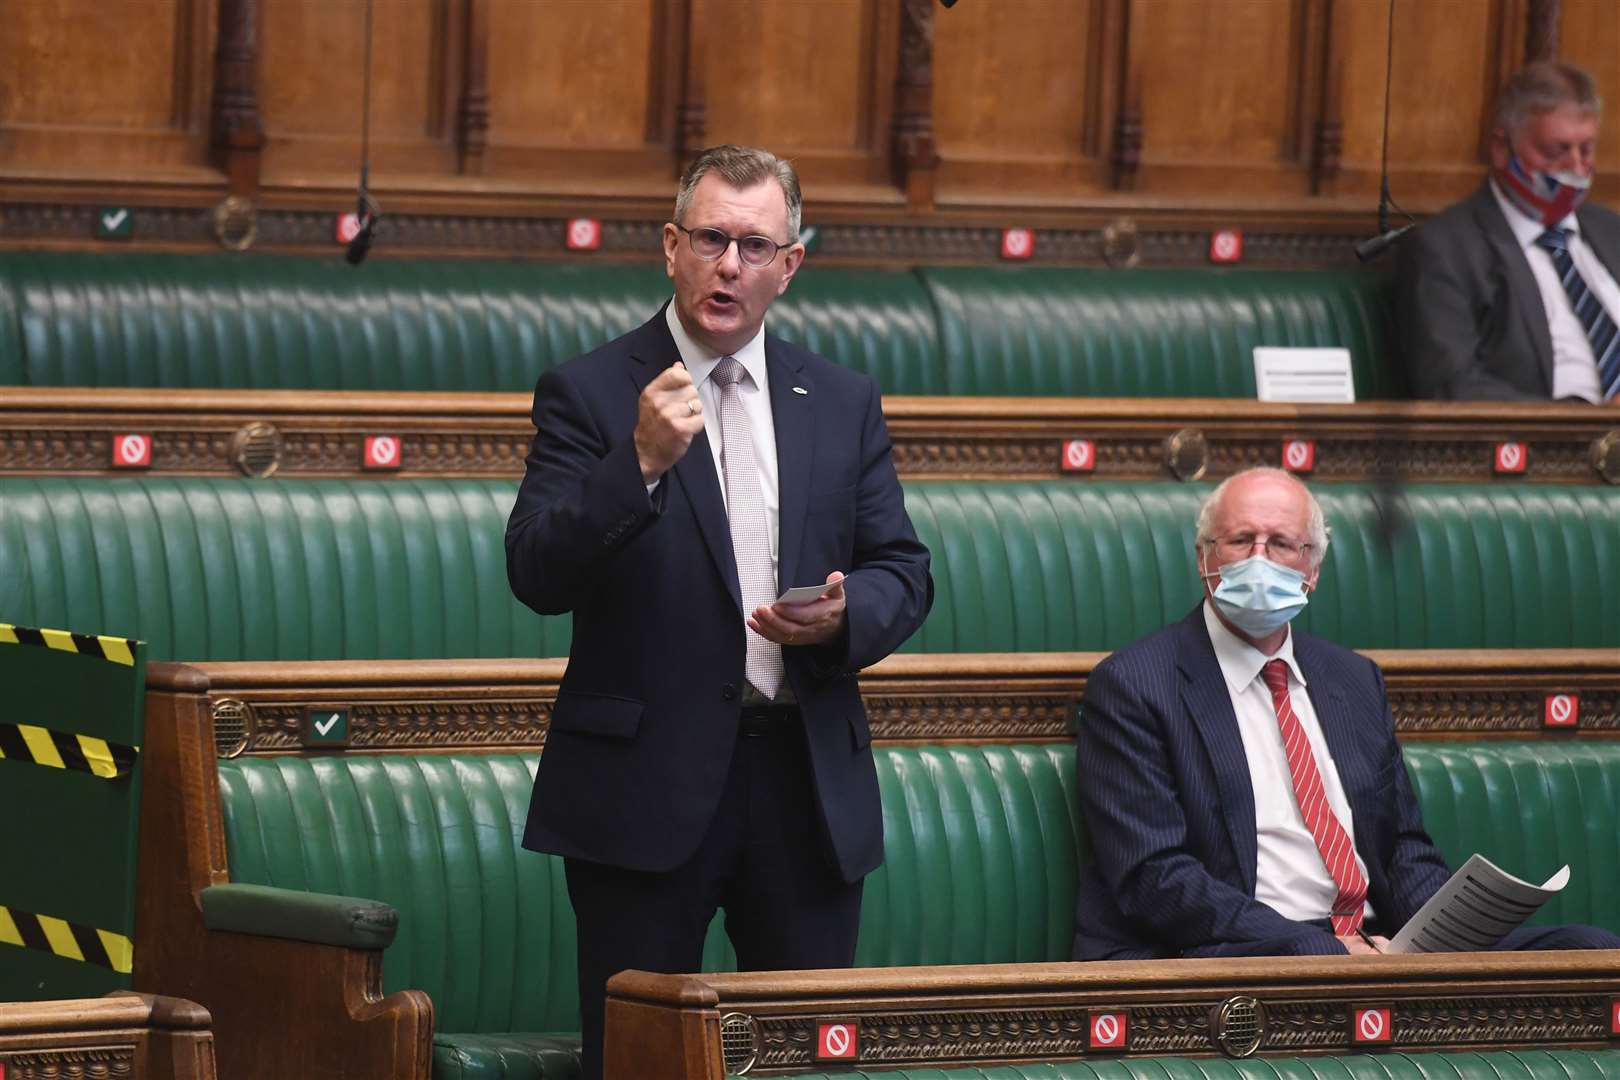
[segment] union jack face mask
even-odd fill
[[[1497,182],[1508,199],[1525,214],[1549,228],[1555,226],[1582,204],[1589,193],[1592,179],[1564,171],[1550,173],[1526,169],[1518,155],[1510,154],[1506,168],[1494,171]]]

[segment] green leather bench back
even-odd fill
[[[106,253],[0,253],[0,385],[529,391],[540,372],[616,337],[650,317],[671,293],[661,265],[557,264],[493,260],[373,260],[356,269],[337,258]],[[1184,270],[1103,271],[1044,268],[955,268],[876,272],[817,267],[813,260],[771,312],[772,331],[872,375],[892,394],[1253,396],[1254,345],[1343,345],[1351,350],[1359,398],[1406,396],[1394,368],[1387,277],[1371,273]]]
[[[192,660],[566,656],[570,622],[537,617],[509,596],[502,535],[515,484],[480,480],[299,481],[143,477],[139,478],[0,478],[0,621],[137,637],[150,642],[152,659]],[[1372,490],[1360,485],[1317,486],[1334,535],[1320,586],[1300,620],[1300,628],[1356,648],[1616,647],[1620,637],[1620,488],[1513,485],[1411,487],[1401,505],[1411,527],[1391,544]],[[906,497],[917,530],[934,555],[935,608],[907,652],[1110,651],[1187,614],[1201,595],[1191,553],[1196,508],[1206,485],[1056,482],[912,482]]]
[[[0,384],[374,390],[531,391],[539,373],[640,326],[669,298],[672,289],[661,265],[561,265],[514,261],[375,260],[355,269],[337,258],[38,253],[0,255]],[[888,271],[808,271],[772,311],[772,330],[912,393],[942,392],[931,306],[914,274]]]
[[[1300,1057],[1278,1057],[1239,1059],[1171,1057],[1116,1059],[1101,1057],[1080,1061],[997,1065],[993,1070],[940,1068],[883,1070],[883,1080],[1206,1080],[1438,1080],[1613,1080],[1620,1072],[1620,1049],[1572,1049],[1479,1052],[1465,1051]],[[858,1080],[872,1073],[791,1073],[797,1080]]]
[[[385,990],[418,987],[434,998],[437,1028],[449,1032],[561,1031],[577,1028],[573,925],[560,859],[522,851],[520,841],[535,765],[534,757],[412,754],[242,758],[218,763],[231,880],[384,900],[401,910],[401,926],[384,964]],[[867,966],[1067,960],[1070,946],[1076,867],[1085,854],[1070,744],[878,747],[875,754],[884,809],[886,861],[866,883],[856,963]],[[1620,742],[1413,744],[1405,752],[1428,825],[1454,866],[1478,849],[1519,875],[1540,880],[1568,861],[1574,883],[1534,921],[1578,921],[1620,929],[1620,828]],[[712,931],[705,964],[712,970],[734,962],[723,940]]]
[[[1252,351],[1255,346],[1341,346],[1350,349],[1357,399],[1407,397],[1396,366],[1389,279],[1383,275],[1353,272],[1135,270],[1129,272],[1048,268],[931,268],[918,271],[938,311],[941,343],[950,391],[956,394],[1254,397],[1256,391]]]

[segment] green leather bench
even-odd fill
[[[1349,348],[1358,400],[1408,396],[1392,352],[1394,337],[1388,278],[1364,272],[1201,271],[1171,270],[1116,271],[1043,268],[931,268],[918,270],[938,313],[940,346],[950,393],[989,395],[1255,397],[1252,349],[1256,346],[1340,346]]]
[[[334,258],[83,253],[0,253],[0,385],[487,391],[529,391],[540,372],[625,332],[648,318],[671,293],[661,265],[551,264],[515,261],[373,260],[357,270]],[[1392,359],[1388,279],[1381,274],[1194,270],[1097,271],[1042,268],[966,268],[881,271],[817,268],[812,261],[771,311],[772,331],[874,376],[887,394],[1253,396],[1252,345],[1344,345],[1351,350],[1360,398],[1405,397]]]
[[[424,989],[435,1003],[435,1077],[569,1076],[576,1016],[572,920],[559,859],[522,851],[520,840],[536,759],[519,755],[354,754],[252,757],[218,762],[224,842],[232,882],[380,901],[399,911],[398,932],[384,954],[384,990]],[[1072,748],[1066,743],[875,748],[885,817],[886,862],[867,880],[857,956],[860,966],[1008,963],[1067,960],[1070,946],[1076,870],[1086,846],[1077,808]],[[1528,879],[1540,880],[1568,861],[1574,883],[1533,918],[1534,923],[1580,921],[1620,930],[1620,846],[1615,791],[1620,789],[1620,742],[1595,741],[1408,744],[1407,766],[1433,836],[1455,866],[1477,849]],[[273,900],[218,924],[242,932],[275,922]],[[711,931],[706,970],[727,970],[733,959],[721,935]],[[205,920],[219,890],[202,894]]]
[[[516,486],[503,480],[285,481],[145,477],[0,479],[0,621],[142,638],[154,660],[258,660],[563,656],[569,644],[568,619],[538,617],[510,598],[502,534]],[[1302,628],[1354,648],[1616,647],[1620,638],[1620,488],[1531,485],[1440,485],[1409,488],[1402,504],[1412,529],[1391,544],[1371,488],[1353,485],[1317,486],[1335,533],[1320,587],[1300,621]],[[933,558],[936,595],[932,614],[904,650],[930,653],[1104,651],[1122,646],[1186,614],[1201,595],[1190,552],[1196,507],[1208,486],[1162,483],[917,481],[906,486],[910,513]]]

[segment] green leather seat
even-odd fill
[[[0,621],[143,638],[155,659],[192,660],[561,656],[568,652],[568,619],[538,617],[510,597],[502,535],[516,484],[482,480],[276,481],[124,478],[0,478]],[[1383,512],[1366,486],[1322,484],[1316,488],[1334,533],[1319,589],[1299,621],[1303,629],[1356,648],[1613,647],[1620,640],[1620,488],[1537,485],[1436,485],[1409,488],[1395,510]],[[913,482],[906,491],[913,522],[932,553],[936,595],[933,613],[903,649],[916,652],[1080,651],[1118,648],[1186,614],[1201,595],[1192,559],[1193,523],[1204,484],[1056,482]],[[1392,540],[1383,526],[1398,516],[1408,523]]]
[[[1394,358],[1390,285],[1387,276],[1360,272],[1161,270],[1120,271],[1026,268],[926,268],[918,271],[936,306],[948,390],[953,394],[1254,397],[1256,391],[1252,355],[1254,346],[1342,346],[1350,349],[1357,399],[1407,397]]]
[[[660,264],[561,265],[501,260],[374,260],[354,269],[338,258],[79,253],[0,254],[0,384],[280,389],[530,391],[541,372],[638,327],[669,298],[672,288]],[[771,330],[872,374],[891,392],[930,393],[941,390],[932,308],[918,280],[907,272],[806,269],[771,314]]]
[[[373,260],[357,270],[334,258],[100,253],[0,254],[0,384],[175,387],[528,391],[539,373],[641,324],[671,293],[658,263],[561,265],[507,260]],[[1338,345],[1350,348],[1359,398],[1405,396],[1393,358],[1387,277],[1373,273],[1182,270],[1109,271],[1050,268],[933,268],[907,272],[817,268],[813,260],[771,312],[772,331],[874,376],[892,394],[1253,396],[1254,345]]]
[[[519,845],[537,759],[518,755],[355,754],[241,758],[218,763],[226,847],[232,881],[383,900],[400,911],[399,931],[385,955],[384,989],[421,988],[433,998],[436,1018],[435,1069],[439,1076],[558,1075],[543,1063],[561,1061],[557,1032],[577,1029],[573,922],[560,859],[526,852]],[[1085,855],[1070,744],[878,747],[875,755],[884,809],[886,863],[867,879],[856,959],[861,966],[1057,961],[1069,958],[1076,868]],[[1591,923],[1620,929],[1620,828],[1620,742],[1409,744],[1405,755],[1429,828],[1454,866],[1478,849],[1521,877],[1547,876],[1567,860],[1575,872],[1571,886],[1533,921]],[[729,970],[735,960],[716,922],[705,953],[706,970]]]
[[[833,1072],[792,1074],[799,1080],[859,1080],[874,1076],[889,1080],[1439,1080],[1611,1080],[1620,1075],[1620,1049],[1581,1049],[1548,1051],[1452,1052],[1239,1059],[1161,1057],[1002,1065],[984,1069],[898,1069],[872,1073]]]

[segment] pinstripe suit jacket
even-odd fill
[[[1307,928],[1255,900],[1257,845],[1254,795],[1236,716],[1199,607],[1187,618],[1106,658],[1089,678],[1077,725],[1077,789],[1092,852],[1079,880],[1073,954],[1076,959],[1171,957],[1201,946],[1294,937]],[[1382,674],[1372,662],[1344,648],[1295,632],[1294,652],[1353,812],[1355,846],[1369,869],[1369,899],[1384,931],[1399,928],[1450,875],[1444,860],[1421,827],[1419,809],[1396,742]]]

